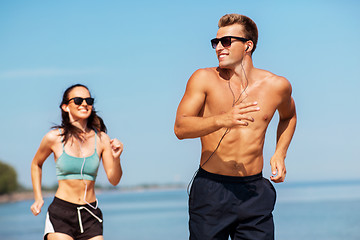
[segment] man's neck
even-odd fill
[[[233,72],[234,77],[243,78],[250,75],[251,70],[254,68],[253,65],[253,63],[250,55],[245,55],[241,63],[236,66],[233,71],[234,73]]]
[[[249,81],[248,77],[249,79],[250,74],[254,67],[253,68],[253,63],[251,57],[248,55],[246,55],[241,63],[237,64],[234,68],[220,68],[220,76],[225,79],[228,80],[232,79],[235,80],[240,80],[241,82],[245,81]]]

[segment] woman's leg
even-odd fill
[[[66,234],[62,233],[50,233],[47,235],[47,239],[50,240],[73,240],[73,238]]]
[[[103,236],[96,236],[94,237],[88,240],[103,240],[104,239]]]

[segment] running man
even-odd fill
[[[279,116],[279,122],[277,130],[277,142],[275,152],[270,160],[272,175],[271,180],[276,183],[283,182],[286,176],[285,159],[287,151],[295,130],[296,122],[296,113],[294,101],[291,96],[292,90],[289,81],[285,78],[253,66],[252,55],[256,48],[258,37],[257,25],[248,17],[237,14],[227,14],[220,19],[218,32],[215,38],[210,41],[215,50],[219,63],[218,67],[199,69],[192,75],[188,81],[185,93],[178,107],[174,130],[178,139],[195,138],[200,137],[202,146],[200,165],[192,184],[189,199],[189,227],[191,240],[200,239],[208,240],[217,239],[227,240],[229,236],[233,239],[248,239],[253,240],[274,239],[274,226],[272,213],[276,197],[276,192],[271,182],[262,176],[263,162],[263,149],[265,136],[268,125],[277,109]]]

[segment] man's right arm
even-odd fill
[[[236,105],[228,112],[223,114],[206,117],[199,116],[200,111],[204,107],[207,91],[209,87],[209,79],[213,77],[210,69],[199,69],[189,79],[184,95],[178,107],[174,129],[175,135],[180,139],[202,137],[218,130],[224,127],[226,128],[230,128],[234,126],[244,126],[248,125],[248,121],[253,121],[253,117],[245,115],[249,112],[257,111],[260,109],[254,106],[258,103],[251,103]]]
[[[214,117],[205,118],[198,116],[205,103],[206,93],[206,86],[203,80],[206,74],[204,69],[200,69],[193,74],[188,81],[184,95],[178,107],[177,112],[174,129],[175,135],[180,139],[201,137],[217,130],[220,129],[220,126],[216,126],[216,122]]]

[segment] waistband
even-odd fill
[[[214,180],[220,182],[225,182],[240,183],[244,183],[256,181],[262,179],[263,176],[261,171],[259,174],[248,176],[231,176],[223,175],[212,173],[209,172],[200,167],[196,176],[196,177],[200,177],[209,179]]]
[[[71,209],[75,209],[75,210],[79,207],[84,207],[88,205],[89,204],[77,204],[66,201],[56,197],[54,197],[53,202],[54,204],[59,205],[64,208]],[[94,206],[95,208],[96,204],[96,200],[95,202],[90,203],[90,205]]]

